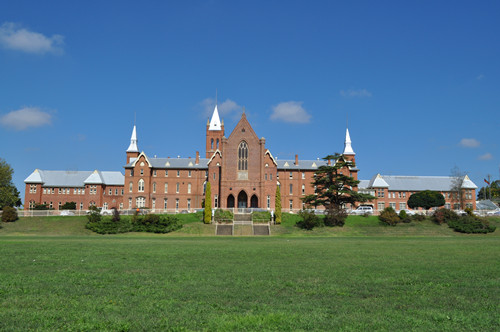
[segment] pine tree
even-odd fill
[[[210,182],[207,182],[206,187],[204,207],[204,220],[205,224],[207,224],[211,223],[212,215],[212,210],[211,191],[211,187]]]
[[[275,201],[275,220],[277,224],[281,224],[282,218],[282,213],[281,209],[282,209],[281,205],[281,201],[280,186],[277,186],[276,190]]]
[[[326,211],[325,221],[325,225],[330,226],[343,226],[348,214],[345,211],[345,206],[349,204],[353,205],[357,202],[364,202],[376,198],[367,194],[361,194],[354,190],[357,186],[359,181],[348,175],[343,173],[351,167],[355,167],[354,163],[350,161],[346,161],[343,156],[338,154],[328,156],[322,159],[329,161],[330,165],[323,165],[319,167],[315,173],[313,182],[312,183],[315,187],[315,194],[304,197],[303,201],[310,206],[324,206]]]

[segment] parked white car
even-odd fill
[[[486,214],[489,216],[499,216],[500,214],[500,209],[498,209],[496,210],[488,211]]]
[[[373,207],[369,206],[360,206],[354,210],[351,211],[352,214],[359,215],[369,214],[373,214]]]
[[[63,210],[60,212],[60,216],[74,216],[75,214],[75,213],[69,210]]]

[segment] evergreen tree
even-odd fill
[[[359,181],[348,175],[344,174],[351,167],[355,167],[354,162],[346,161],[343,156],[339,153],[322,158],[332,164],[330,165],[322,165],[316,170],[312,184],[315,186],[315,194],[304,197],[303,201],[310,206],[324,206],[326,211],[325,221],[325,225],[330,226],[343,226],[348,214],[345,211],[345,206],[349,204],[353,205],[358,202],[366,202],[375,198],[371,195],[359,193],[354,190],[357,186]]]
[[[206,187],[205,197],[204,206],[204,220],[205,224],[207,224],[211,223],[212,215],[212,210],[211,191],[211,187],[210,182],[207,182]]]
[[[275,220],[277,224],[281,224],[282,218],[282,212],[281,201],[280,186],[277,186],[276,190],[275,199]]]
[[[408,200],[408,206],[413,209],[417,207],[421,207],[427,210],[433,207],[439,207],[445,205],[445,200],[444,196],[440,193],[435,191],[425,190],[426,191],[419,192],[411,195]]]
[[[20,194],[15,186],[12,181],[13,170],[10,165],[0,158],[0,210],[7,206],[12,207],[17,206],[21,206],[21,200],[19,196]]]

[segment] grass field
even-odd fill
[[[497,232],[486,235],[461,235],[443,227],[429,224],[382,227],[369,218],[351,219],[343,230],[335,230],[328,234],[326,228],[307,233],[284,224],[281,235],[269,237],[228,237],[202,236],[205,232],[211,236],[212,226],[186,220],[184,228],[175,234],[161,235],[152,234],[94,235],[82,228],[85,219],[53,217],[46,220],[23,219],[0,228],[0,330],[113,330],[341,330],[500,331],[500,238]],[[59,233],[55,233],[52,227],[59,227]],[[405,234],[413,228],[419,230]]]

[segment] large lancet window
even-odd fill
[[[248,147],[247,142],[243,141],[239,144],[238,151],[238,170],[248,170]]]

